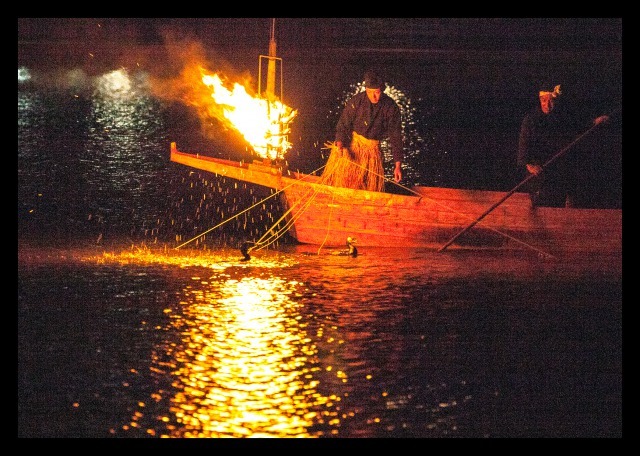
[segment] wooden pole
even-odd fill
[[[533,174],[529,174],[528,176],[489,208],[475,220],[452,238],[437,251],[442,252],[458,238],[474,226],[500,205],[515,193],[520,188],[530,180],[537,176]],[[578,136],[569,144],[553,156],[546,162],[543,164],[542,169],[546,168],[550,164],[565,153],[586,135],[595,129],[601,123],[596,123],[587,130]]]

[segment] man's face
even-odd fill
[[[555,105],[555,98],[551,93],[547,92],[543,93],[542,92],[539,96],[541,107],[543,113],[548,114],[554,109]]]
[[[379,102],[381,96],[382,90],[379,88],[375,89],[369,88],[365,88],[367,96],[371,103],[375,104]]]

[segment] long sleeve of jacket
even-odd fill
[[[517,160],[517,167],[524,167],[529,161],[529,151],[531,139],[532,129],[531,120],[529,116],[525,116],[521,124],[518,141]]]

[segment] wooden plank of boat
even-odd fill
[[[344,246],[347,236],[356,237],[359,246],[386,247],[414,247],[439,248],[475,220],[497,201],[504,197],[505,192],[415,186],[413,196],[327,186],[320,183],[320,177],[291,171],[262,162],[244,163],[181,152],[171,143],[171,161],[216,174],[282,191],[283,198],[288,209],[287,218],[291,224],[290,233],[299,243],[331,247]],[[527,193],[514,193],[511,197],[486,216],[482,221],[456,240],[452,247],[471,248],[531,249],[556,255],[566,253],[596,253],[619,254],[622,248],[622,209],[532,208]]]

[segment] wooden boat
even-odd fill
[[[405,195],[328,186],[320,183],[320,176],[291,171],[267,162],[243,163],[178,151],[176,143],[171,143],[171,161],[218,175],[271,188],[279,192],[286,209],[285,215],[289,232],[298,243],[328,246],[344,246],[347,237],[356,238],[359,247],[420,247],[437,249],[450,248],[493,248],[537,251],[542,254],[559,255],[574,253],[589,254],[622,254],[622,209],[593,209],[532,207],[528,194],[515,192],[505,199],[506,192],[415,186]],[[500,204],[488,213],[487,209],[504,199]]]

